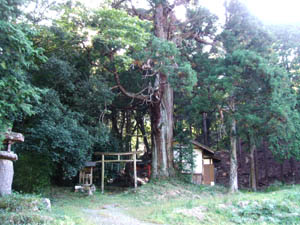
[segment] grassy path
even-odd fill
[[[93,224],[110,225],[155,225],[155,224],[143,222],[137,219],[132,217],[122,210],[118,204],[114,204],[110,205],[106,205],[102,207],[103,208],[99,210],[91,209],[83,209],[83,211],[85,215],[89,221],[89,223]]]
[[[70,188],[53,188],[51,192],[46,196],[50,198],[52,205],[52,211],[39,210],[36,204],[40,196],[28,196],[20,194],[16,194],[9,197],[0,199],[0,225],[27,224],[78,225],[150,225],[158,224],[173,225],[226,225],[241,224],[246,225],[255,224],[259,225],[282,224],[300,224],[300,185],[280,186],[282,185],[273,186],[263,192],[256,192],[256,193],[244,191],[234,194],[228,194],[225,188],[216,186],[216,187],[197,186],[176,180],[153,182],[138,188],[136,194],[130,189],[118,191],[107,190],[104,195],[97,191],[92,197],[82,193],[73,193]]]
[[[159,181],[161,182],[151,183],[139,188],[136,194],[129,190],[117,193],[108,191],[103,195],[97,192],[94,196],[82,196],[77,193],[65,193],[60,200],[56,196],[57,204],[54,208],[75,220],[77,224],[117,224],[124,225],[135,224],[139,225],[154,224],[184,225],[205,224],[209,225],[252,224],[300,224],[300,186],[285,186],[271,187],[268,191],[255,193],[251,192],[240,192],[233,195],[227,194],[226,189],[222,187],[212,187],[198,186],[177,181]]]

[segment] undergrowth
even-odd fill
[[[26,194],[12,193],[14,194],[4,196],[0,198],[0,217],[1,225],[9,225],[28,224],[32,225],[39,224],[54,224],[69,225],[75,224],[72,219],[65,216],[60,218],[56,216],[51,215],[51,214],[46,208],[46,204],[44,203],[44,199],[39,196]]]
[[[269,200],[257,201],[242,201],[229,206],[226,210],[229,216],[231,221],[237,224],[251,224],[255,223],[260,224],[300,224],[300,209],[292,202],[287,200],[283,202],[267,199]]]
[[[51,198],[52,206],[52,211],[47,211],[44,207],[41,196],[16,194],[0,198],[0,218],[1,224],[52,224],[81,225],[96,224],[92,217],[85,213],[86,209],[96,210],[100,210],[104,208],[108,205],[115,205],[127,214],[140,220],[157,224],[182,225],[207,224],[211,225],[250,224],[300,224],[300,185],[294,185],[289,186],[280,184],[261,192],[239,192],[235,194],[228,194],[227,189],[221,186],[199,186],[187,183],[174,179],[170,180],[156,180],[138,188],[136,192],[130,188],[125,190],[120,188],[107,187],[104,195],[97,191],[92,197],[82,193],[74,193],[68,188],[53,188],[47,197]]]

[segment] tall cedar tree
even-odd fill
[[[190,63],[180,49],[184,39],[191,39],[202,44],[208,44],[203,37],[209,37],[212,27],[212,23],[206,23],[201,16],[201,12],[200,8],[194,9],[195,19],[184,22],[180,22],[176,18],[174,10],[178,5],[184,5],[187,7],[191,4],[186,1],[176,1],[172,3],[165,1],[150,1],[151,7],[146,15],[139,13],[144,10],[136,9],[131,5],[127,9],[130,13],[138,16],[145,21],[127,15],[125,12],[118,10],[101,10],[95,13],[91,25],[97,32],[93,39],[93,45],[94,55],[100,52],[97,69],[105,73],[113,74],[118,88],[127,97],[146,103],[149,107],[150,111],[152,134],[152,178],[167,177],[175,175],[173,163],[173,153],[172,149],[174,120],[173,116],[174,110],[174,87],[184,92],[190,92],[196,81],[196,75]],[[130,71],[134,67],[138,67],[146,81],[143,90],[137,93],[129,92],[121,82],[122,75],[126,72]],[[149,25],[153,25],[153,34],[151,31]]]
[[[150,97],[150,110],[152,134],[152,174],[153,178],[174,176],[173,155],[172,145],[173,141],[174,115],[174,88],[179,92],[190,92],[196,81],[196,74],[192,66],[185,53],[181,51],[186,40],[192,40],[203,45],[210,44],[203,39],[210,37],[213,27],[211,21],[205,21],[206,17],[202,17],[204,10],[195,6],[194,11],[188,8],[193,4],[189,1],[173,1],[173,3],[162,0],[157,1],[150,1],[152,7],[149,11],[151,16],[150,18],[154,25],[154,36],[151,45],[152,56],[150,57],[151,69],[155,76],[152,89],[153,91]],[[188,11],[191,18],[183,22],[177,20],[174,9],[183,4]],[[137,11],[133,9],[140,18],[144,18]]]
[[[242,134],[250,138],[251,166],[251,172],[252,188],[256,190],[254,160],[254,153],[258,134],[262,133],[264,125],[268,119],[266,115],[268,110],[263,103],[267,103],[270,97],[271,89],[269,82],[271,74],[270,74],[272,67],[269,57],[270,53],[270,38],[257,19],[251,15],[243,4],[236,0],[232,0],[226,6],[226,21],[224,29],[221,35],[221,39],[225,50],[225,55],[221,70],[223,75],[219,81],[222,87],[225,91],[225,106],[224,111],[226,111],[230,122],[230,149],[231,155],[230,160],[230,192],[236,192],[238,189],[238,182],[237,171],[238,167],[237,156],[237,142],[238,134],[242,139]]]
[[[232,0],[226,7],[227,11],[225,29],[221,35],[226,52],[223,64],[223,77],[220,81],[227,94],[226,99],[228,115],[231,122],[231,131],[230,135],[231,147],[230,191],[234,192],[238,190],[236,146],[238,136],[249,141],[251,160],[251,185],[252,189],[256,190],[256,184],[254,154],[256,147],[262,140],[262,136],[268,137],[270,147],[276,155],[286,158],[293,153],[299,144],[297,132],[299,129],[298,121],[299,114],[295,109],[296,97],[292,87],[291,79],[289,79],[286,71],[278,65],[278,60],[277,55],[273,54],[272,45],[273,41],[268,34],[263,26],[254,18],[249,13],[243,4],[236,0]]]

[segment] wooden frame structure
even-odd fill
[[[112,152],[97,152],[93,154],[96,155],[101,155],[101,160],[99,161],[94,161],[102,164],[102,168],[101,187],[102,193],[104,193],[104,177],[105,167],[105,163],[123,163],[121,162],[128,163],[133,162],[134,164],[134,187],[136,191],[137,185],[137,171],[136,162],[139,162],[143,160],[138,160],[136,159],[136,155],[138,154],[145,153],[142,151],[133,151],[131,152],[118,152],[120,153]],[[116,159],[111,159],[105,160],[105,156],[115,156],[118,158]],[[132,156],[132,159],[121,159],[121,156]]]
[[[86,185],[92,185],[93,183],[93,168],[96,167],[96,162],[86,162],[84,168],[80,170],[79,177],[79,184]]]

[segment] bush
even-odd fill
[[[39,153],[26,152],[19,154],[19,159],[15,165],[15,172],[13,185],[13,189],[19,191],[30,193],[39,193],[43,192],[46,188],[50,187],[50,182],[53,169],[53,164],[51,160]]]
[[[27,192],[40,192],[40,190],[50,184],[50,177],[57,173],[59,178],[69,179],[77,175],[78,172],[91,157],[92,151],[91,151],[94,139],[85,127],[81,125],[82,115],[72,111],[62,104],[55,91],[47,91],[41,100],[41,104],[37,106],[37,114],[27,118],[24,124],[16,124],[17,130],[25,135],[25,142],[14,147],[16,152],[19,156],[20,160],[16,164],[16,170],[15,189]]]

